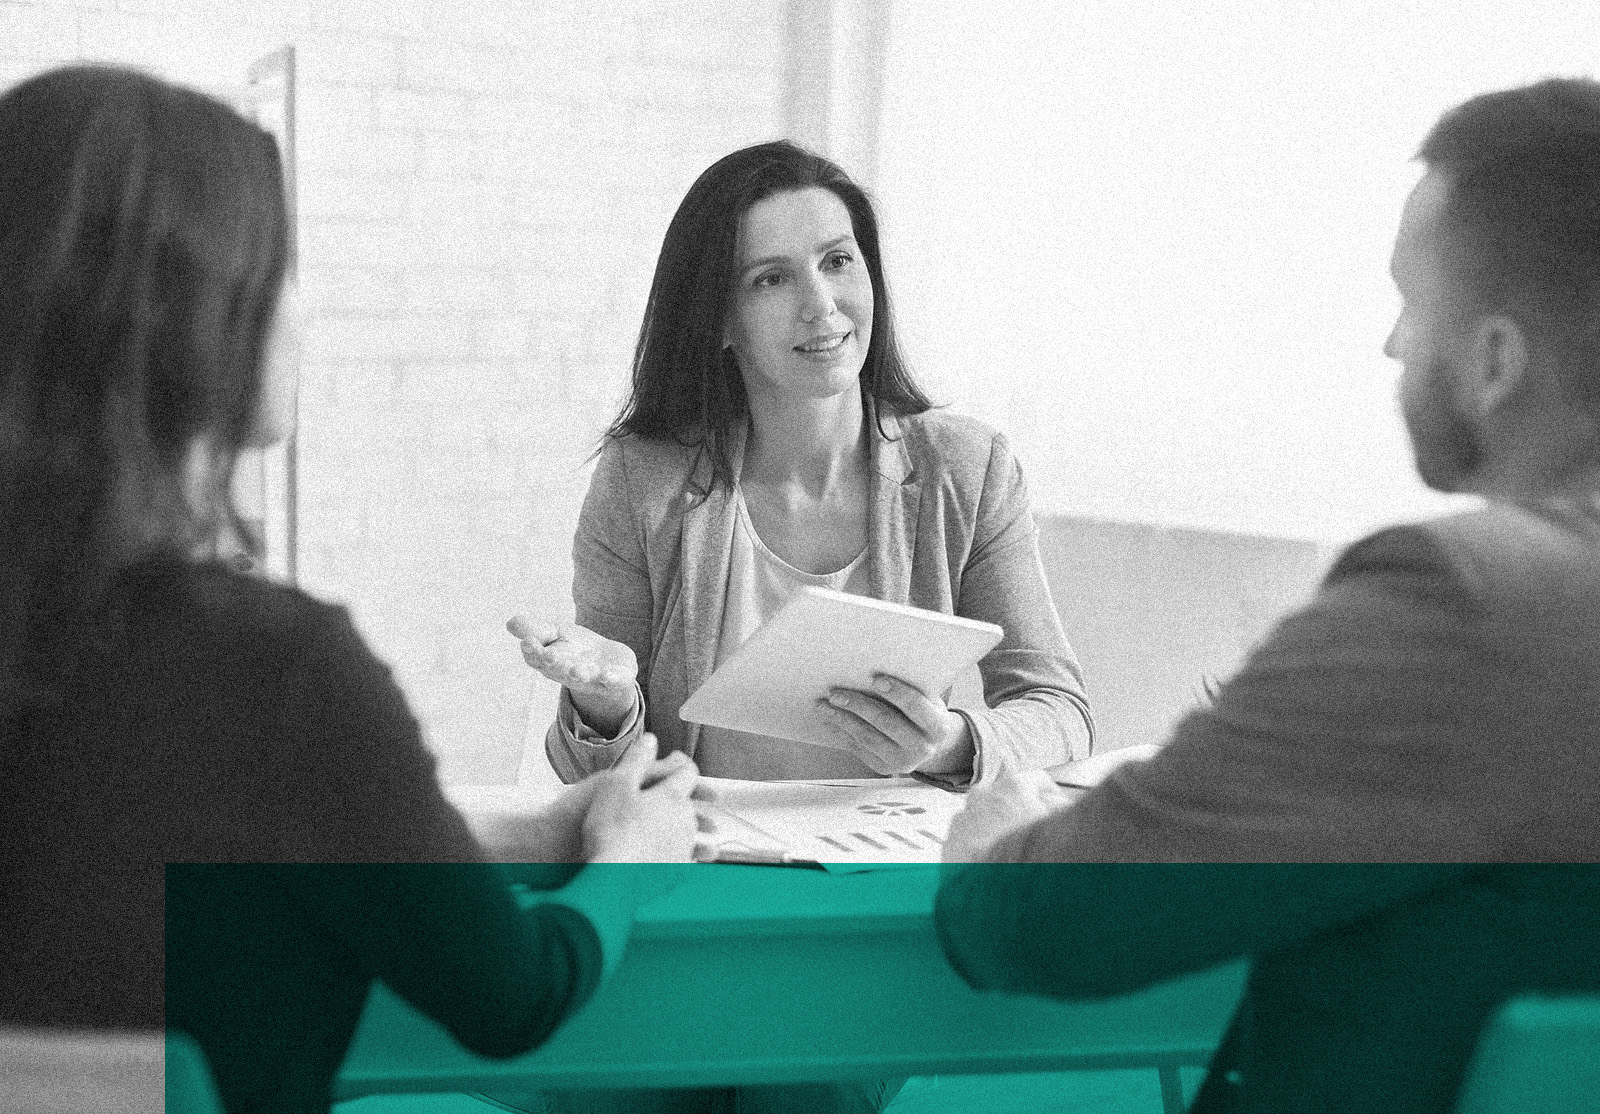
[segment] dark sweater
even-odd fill
[[[326,1110],[330,1084],[373,978],[381,978],[478,1052],[505,1056],[533,1047],[593,991],[601,969],[599,937],[584,916],[559,904],[518,911],[501,868],[487,862],[462,820],[440,794],[432,759],[388,671],[363,644],[343,610],[215,566],[150,563],[124,576],[112,598],[118,622],[90,649],[61,704],[0,722],[0,825],[6,850],[0,870],[0,1021],[17,1025],[185,1029],[195,1034],[209,1057],[230,1113]]]
[[[1255,957],[1248,990],[1195,1111],[1386,1111],[1440,1114],[1451,1109],[1479,1029],[1495,1003],[1524,990],[1600,991],[1600,866],[1600,847],[1600,509],[1595,498],[1566,498],[1528,507],[1500,506],[1372,536],[1343,555],[1312,604],[1284,621],[1220,692],[1215,706],[1190,715],[1155,760],[1125,767],[1076,804],[1002,840],[985,863],[952,872],[938,899],[938,926],[953,964],[976,986],[1073,998],[1117,993],[1244,954]]]

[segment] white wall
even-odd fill
[[[1388,252],[1403,198],[1419,171],[1409,158],[1440,112],[1476,93],[1552,75],[1592,74],[1600,64],[1600,5],[1591,0],[1521,0],[1507,3],[1237,0],[1224,5],[1155,1],[897,0],[890,34],[878,183],[889,235],[886,253],[912,359],[940,396],[999,425],[1016,440],[1040,511],[1342,542],[1383,523],[1452,507],[1416,482],[1393,398],[1397,371],[1379,352],[1398,304],[1387,279]]]

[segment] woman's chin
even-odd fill
[[[765,379],[753,384],[746,378],[747,395],[758,405],[763,398],[776,402],[827,401],[857,390],[862,363],[855,361],[820,367],[809,364],[787,370],[782,380]]]
[[[844,366],[832,369],[825,374],[819,374],[811,384],[807,384],[802,393],[807,397],[820,401],[830,400],[853,393],[858,389],[860,366]]]

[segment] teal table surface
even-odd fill
[[[938,868],[922,866],[842,876],[791,867],[694,865],[681,886],[641,910],[621,968],[539,1050],[509,1060],[490,1061],[462,1049],[439,1027],[380,986],[374,991],[335,1086],[338,1100],[374,1093],[577,1088],[696,1086],[966,1072],[1043,1071],[1203,1065],[1217,1044],[1244,985],[1245,963],[1235,963],[1119,998],[1077,1003],[973,992],[944,961],[931,920]]]

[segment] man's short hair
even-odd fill
[[[1444,176],[1449,190],[1444,217],[1452,267],[1475,311],[1510,315],[1526,333],[1531,347],[1548,353],[1566,380],[1575,404],[1600,419],[1600,83],[1590,79],[1548,79],[1528,86],[1477,96],[1442,116],[1417,153],[1429,169]]]

